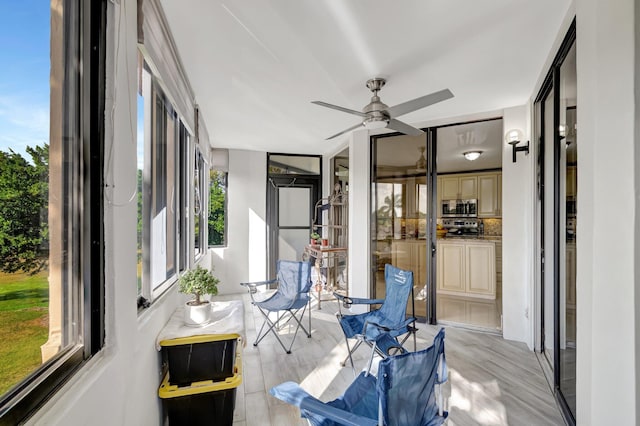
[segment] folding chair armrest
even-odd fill
[[[356,298],[345,296],[336,292],[332,293],[337,300],[343,304],[344,307],[349,308],[353,304],[382,304],[384,301],[384,299],[376,299]]]
[[[368,325],[374,326],[380,330],[387,332],[398,330],[403,328],[416,321],[416,318],[411,317],[398,324],[389,326],[390,325],[382,325],[378,323],[371,321],[365,321],[363,329],[363,334],[366,335],[366,329]]]
[[[272,279],[272,280],[253,282],[241,282],[240,285],[247,287],[248,291],[252,294],[256,292],[256,288],[259,286],[264,286],[277,283],[279,281],[276,279]]]
[[[309,394],[297,384],[293,382],[285,382],[270,389],[270,393],[275,397],[283,401],[307,411],[318,414],[341,424],[355,426],[366,425],[374,426],[378,424],[377,420],[362,417],[328,405],[315,398]]]

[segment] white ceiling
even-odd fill
[[[214,146],[276,152],[319,154],[333,152],[343,144],[348,135],[329,141],[325,138],[357,123],[358,117],[310,104],[315,99],[357,110],[368,104],[371,94],[364,84],[371,77],[386,77],[387,83],[380,93],[382,101],[391,106],[447,87],[455,94],[454,98],[401,117],[408,124],[500,109],[527,103],[569,4],[571,0],[402,0],[252,0],[223,2],[218,0],[161,0],[172,32]]]

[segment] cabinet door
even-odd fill
[[[474,199],[478,198],[477,189],[477,176],[469,176],[465,177],[459,177],[459,190],[461,199]]]
[[[437,263],[438,263],[437,272],[438,289],[446,291],[465,293],[465,255],[464,244],[457,244],[443,243],[438,246]]]
[[[498,215],[497,198],[498,188],[497,190],[498,179],[496,174],[491,174],[487,175],[478,175],[478,217],[494,217]]]
[[[427,255],[427,249],[426,242],[421,242],[416,244],[416,259],[418,267],[418,273],[417,277],[414,277],[414,283],[418,284],[420,289],[426,285],[427,277],[426,269]]]
[[[459,198],[459,177],[444,177],[441,179],[442,189],[442,200],[450,200]]]
[[[442,179],[441,177],[437,177],[436,182],[436,187],[437,205],[436,203],[437,218],[440,219],[442,215],[442,209],[441,202],[443,198],[442,193]]]
[[[466,291],[474,295],[482,295],[491,298],[495,298],[495,247],[493,243],[487,244],[474,244],[466,244],[465,262],[466,260],[466,274],[465,278],[466,284]]]
[[[502,216],[502,173],[498,173],[497,176],[497,216],[500,217]]]
[[[566,169],[566,197],[574,197],[576,194],[576,166],[568,166]]]
[[[394,241],[392,244],[392,263],[395,267],[406,270],[411,270],[412,264],[412,259],[411,246],[409,243],[400,241],[398,242]]]

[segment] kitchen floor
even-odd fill
[[[501,332],[502,328],[502,302],[501,298],[498,294],[495,300],[490,300],[478,298],[438,294],[436,299],[437,309],[436,315],[439,323],[455,325],[467,326],[493,332]]]
[[[444,385],[445,407],[449,412],[448,426],[502,425],[564,425],[562,418],[535,354],[522,343],[510,342],[494,335],[446,327],[446,347],[450,380]],[[351,383],[354,377],[351,368],[338,365],[347,354],[344,338],[335,317],[338,306],[334,300],[322,303],[322,311],[312,306],[312,336],[309,340],[304,334],[299,334],[290,355],[286,355],[273,336],[269,335],[255,348],[252,343],[256,335],[256,327],[262,323],[261,318],[250,302],[248,295],[229,295],[216,298],[223,300],[243,298],[247,345],[242,349],[243,381],[237,390],[233,424],[238,426],[307,425],[307,421],[300,418],[299,410],[272,397],[269,393],[270,387],[289,380],[297,382],[310,393],[323,401],[334,399]],[[418,350],[430,344],[439,327],[418,323]],[[365,366],[368,350],[360,349],[354,358],[358,368]],[[291,336],[285,334],[282,338],[287,339]]]

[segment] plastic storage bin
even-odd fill
[[[171,385],[189,385],[195,382],[210,380],[216,381],[223,380],[234,375],[234,362],[239,334],[227,334],[223,335],[198,335],[161,341],[163,361],[167,365]]]
[[[192,426],[209,425],[232,425],[236,393],[237,388],[242,382],[240,353],[238,352],[235,358],[235,364],[232,376],[220,381],[207,380],[193,383],[188,386],[179,386],[170,384],[170,373],[166,374],[160,386],[158,393],[163,403],[164,413],[169,425],[188,425]]]

